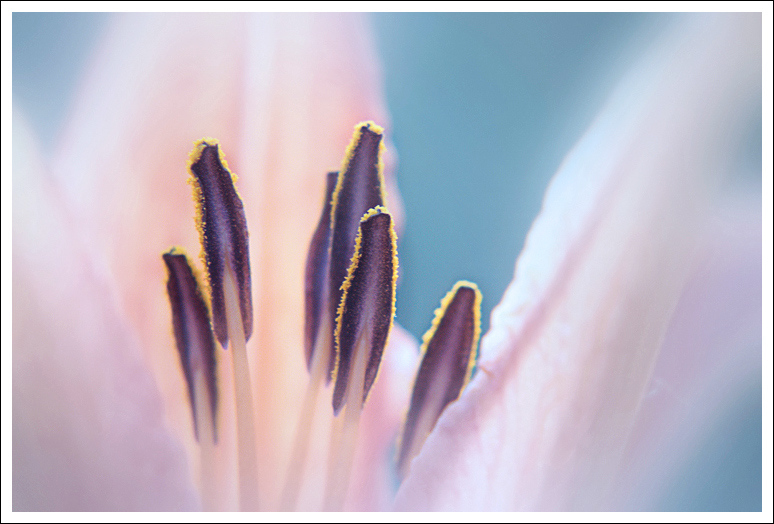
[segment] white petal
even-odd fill
[[[562,510],[597,508],[614,478],[665,333],[687,277],[708,208],[734,152],[740,114],[760,96],[761,18],[755,14],[688,17],[622,82],[609,104],[565,161],[552,182],[517,264],[515,278],[492,317],[492,329],[482,342],[480,371],[459,402],[447,408],[399,491],[395,506],[400,509],[489,510]]]

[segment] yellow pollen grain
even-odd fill
[[[368,129],[377,134],[384,136],[384,129],[380,126],[372,121],[364,121],[355,126],[352,138],[346,150],[337,179],[336,185],[331,200],[331,230],[333,230],[335,223],[335,215],[339,194],[342,188],[345,174],[348,168],[361,137],[364,129]],[[386,206],[386,200],[387,196],[384,175],[384,159],[386,147],[382,138],[379,146],[377,171],[381,200]]]
[[[449,292],[442,298],[440,306],[434,311],[434,318],[428,331],[422,336],[422,344],[420,350],[420,362],[423,359],[429,344],[438,328],[439,324],[452,300],[460,287],[467,287],[474,290],[475,296],[473,309],[474,317],[474,322],[473,345],[469,356],[465,381],[462,388],[466,386],[471,377],[472,371],[475,364],[477,348],[481,329],[480,323],[482,295],[477,285],[469,281],[462,280],[457,282]]]
[[[200,270],[198,266],[189,263],[188,264],[199,290],[205,290],[204,284],[208,284],[207,277]],[[172,246],[166,253],[174,255],[182,255],[186,257],[186,259],[191,260],[184,248],[180,246]],[[208,311],[208,315],[212,316],[210,297],[208,293],[201,293]]]
[[[459,288],[466,287],[473,289],[475,294],[473,309],[474,315],[474,322],[473,345],[468,360],[465,379],[459,392],[463,391],[472,377],[472,372],[475,365],[478,344],[481,328],[480,321],[481,311],[482,295],[478,287],[475,283],[464,280],[460,280],[453,287],[443,298],[440,305],[434,312],[434,318],[429,329],[423,336],[419,359],[420,367],[427,351],[429,343],[437,330],[440,322]],[[399,434],[396,443],[395,460],[397,463],[404,439],[409,407],[403,413],[401,425],[403,429]]]
[[[337,309],[336,326],[334,334],[335,346],[335,363],[332,375],[332,380],[336,380],[340,361],[340,335],[342,327],[346,298],[355,272],[359,264],[361,254],[362,228],[358,228],[358,232],[355,241],[355,249],[347,275],[341,287],[342,292],[342,298]],[[393,269],[390,323],[385,341],[385,349],[389,344],[389,340],[393,326],[396,312],[396,286],[398,275],[397,236],[394,226],[394,221],[390,219],[390,232]],[[376,206],[367,211],[360,220],[361,224],[377,214],[388,214],[386,207],[382,206]],[[382,366],[379,366],[373,383],[375,384]],[[370,391],[363,402],[367,401]]]
[[[396,296],[398,273],[398,264],[399,264],[397,252],[397,236],[394,221],[391,216],[390,225],[390,231],[392,258],[393,266],[390,322],[384,344],[385,350],[388,346],[394,325],[394,321],[396,313]],[[374,377],[373,383],[375,386],[382,368],[381,364],[377,369],[376,374]],[[363,405],[367,401],[373,387],[368,392],[363,402]],[[388,212],[386,208],[382,208],[384,213]],[[383,206],[377,206],[378,209]]]
[[[189,154],[187,164],[187,171],[189,175],[187,182],[192,188],[192,196],[195,206],[194,220],[200,239],[201,250],[199,258],[203,266],[207,268],[206,254],[204,249],[206,238],[206,225],[204,215],[204,199],[202,189],[197,178],[193,173],[192,166],[199,161],[205,148],[212,146],[218,146],[219,160],[222,166],[230,175],[237,197],[241,200],[236,184],[238,178],[236,174],[230,170],[222,147],[218,139],[211,137],[204,137],[194,142],[194,147]],[[200,285],[205,284],[202,288],[207,290],[205,301],[211,311],[210,299],[212,291],[208,273],[203,277],[195,271],[195,276]]]

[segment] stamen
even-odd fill
[[[208,309],[186,255],[173,248],[169,252],[162,255],[168,270],[167,288],[172,311],[173,327],[177,346],[188,389],[193,416],[195,438],[200,443],[201,461],[201,484],[203,508],[207,512],[215,509],[216,484],[214,454],[214,446],[217,441],[217,417],[218,395],[216,380],[215,345]]]
[[[205,138],[197,142],[189,157],[189,170],[192,175],[189,181],[193,188],[196,207],[196,220],[202,245],[202,254],[206,265],[212,303],[213,324],[217,338],[223,347],[227,348],[229,338],[226,320],[224,288],[226,261],[230,263],[237,285],[245,340],[249,340],[252,333],[252,318],[251,279],[247,224],[242,201],[235,188],[236,176],[230,172],[224,155],[216,139]]]
[[[329,269],[329,257],[331,213],[333,194],[336,186],[339,173],[334,171],[327,174],[324,204],[320,219],[311,241],[306,264],[305,277],[305,350],[307,366],[310,371],[312,367],[312,356],[315,343],[320,326],[321,316],[327,300],[329,290],[327,285]]]
[[[393,220],[384,205],[386,198],[381,155],[384,149],[382,128],[369,121],[357,125],[340,171],[328,173],[323,212],[310,244],[305,276],[306,322],[304,331],[306,364],[310,373],[282,500],[282,509],[294,509],[305,464],[315,403],[324,377],[335,380],[332,397],[333,421],[324,505],[327,510],[342,510],[347,493],[362,410],[376,378],[393,323],[398,265],[396,236]],[[251,282],[247,226],[243,204],[234,185],[237,176],[231,173],[217,141],[208,137],[197,142],[188,159],[196,207],[196,218],[207,272],[214,333],[225,350],[231,341],[236,411],[240,510],[258,510],[258,473],[251,382],[245,344],[252,332]],[[480,328],[481,295],[475,284],[460,280],[444,298],[429,331],[423,336],[423,355],[399,449],[398,466],[402,477],[446,406],[458,397],[474,368]],[[202,490],[204,509],[215,509],[215,453],[218,392],[216,388],[214,342],[207,307],[187,258],[173,249],[163,256],[169,270],[168,289],[172,306],[174,328],[192,406],[195,435],[202,448]]]
[[[384,205],[385,197],[382,154],[384,149],[382,141],[383,129],[370,121],[357,125],[336,180],[329,172],[326,203],[308,255],[306,275],[306,307],[305,346],[307,365],[310,371],[310,379],[303,403],[282,499],[282,508],[288,510],[293,508],[299,492],[301,475],[304,469],[315,404],[323,376],[329,384],[336,365],[336,354],[334,343],[335,318],[342,295],[341,287],[354,251],[355,239],[362,216],[371,208]]]
[[[338,172],[328,172],[323,210],[310,244],[305,273],[305,350],[307,365],[310,375],[300,414],[281,502],[281,510],[286,511],[294,510],[300,489],[301,477],[305,467],[313,416],[319,390],[329,358],[326,350],[319,350],[321,346],[327,348],[331,344],[318,335],[331,333],[329,318],[323,315],[328,297],[328,283],[331,205]],[[325,317],[325,325],[320,326],[321,317]]]
[[[397,251],[397,239],[391,217],[383,206],[377,206],[369,211],[362,217],[347,278],[341,286],[343,294],[338,310],[335,335],[336,347],[336,381],[333,397],[333,406],[335,415],[348,400],[345,396],[350,379],[350,369],[353,365],[353,357],[360,342],[368,348],[364,354],[368,357],[364,370],[361,398],[356,406],[361,409],[376,378],[383,351],[388,339],[395,313],[395,296],[398,266]]]
[[[207,137],[197,143],[189,158],[189,167],[197,210],[197,222],[209,277],[215,333],[224,349],[232,341],[239,463],[240,509],[254,511],[258,509],[257,459],[253,413],[252,390],[245,344],[252,332],[251,283],[247,226],[243,205],[234,185],[236,177],[229,170],[223,154],[216,140]]]
[[[340,510],[346,496],[355,448],[361,411],[377,375],[381,360],[392,326],[395,313],[395,296],[398,264],[395,231],[391,217],[381,205],[366,212],[361,220],[347,277],[341,287],[343,293],[337,316],[335,336],[336,346],[336,380],[333,396],[334,413],[338,415],[341,409],[346,406],[344,415],[334,425],[334,432],[331,439],[331,462],[325,507],[330,510]]]
[[[332,336],[338,310],[342,295],[341,287],[347,274],[347,270],[354,251],[354,244],[361,218],[369,209],[385,205],[386,196],[383,172],[384,166],[382,158],[384,149],[383,138],[383,128],[369,121],[356,125],[351,143],[347,149],[332,198],[329,285],[329,298],[327,311]],[[336,359],[331,335],[329,345],[328,372],[333,373]],[[328,383],[332,376],[328,375]]]
[[[401,440],[398,446],[398,471],[402,479],[407,474],[411,461],[418,453],[446,406],[458,398],[462,390],[469,380],[476,360],[476,350],[480,333],[480,322],[481,294],[476,285],[466,281],[459,281],[443,299],[430,328],[423,338],[422,352],[423,357],[415,382],[410,406]]]

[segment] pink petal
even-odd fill
[[[241,151],[237,166],[242,174],[240,189],[245,197],[245,206],[251,234],[251,254],[255,308],[255,333],[250,342],[257,356],[253,369],[255,380],[262,392],[257,397],[258,418],[265,423],[259,437],[262,460],[261,496],[277,500],[289,457],[302,397],[308,378],[303,359],[303,276],[307,249],[319,215],[327,170],[339,168],[356,123],[370,119],[388,125],[380,91],[380,77],[364,18],[358,15],[320,15],[274,15],[252,18],[246,65],[247,79],[244,102],[245,119],[242,126]],[[390,209],[401,215],[397,190],[388,175],[388,196]]]
[[[742,194],[729,196],[707,223],[700,245],[699,260],[683,292],[668,329],[623,458],[623,466],[605,505],[615,509],[635,509],[655,506],[667,493],[674,474],[693,457],[697,445],[712,426],[726,421],[718,420],[718,415],[735,408],[732,402],[761,380],[762,235],[761,194]],[[732,483],[736,479],[723,479]]]
[[[338,168],[356,122],[371,119],[388,125],[380,91],[380,78],[364,18],[357,15],[214,15],[210,14],[116,16],[82,88],[54,162],[54,174],[90,247],[103,256],[107,274],[118,283],[117,304],[137,333],[147,361],[165,400],[167,419],[192,456],[195,450],[183,380],[173,343],[160,253],[175,243],[193,254],[200,252],[185,164],[194,140],[208,135],[219,138],[231,167],[239,176],[238,187],[244,201],[250,233],[255,329],[249,345],[258,420],[261,499],[277,500],[307,376],[303,362],[303,264],[320,205],[326,171]],[[386,160],[390,210],[401,220],[402,210],[391,170],[395,154]],[[232,385],[226,377],[221,386],[227,391]]]
[[[731,157],[740,113],[760,95],[761,16],[751,15],[698,16],[683,21],[624,81],[596,122],[566,159],[548,189],[540,216],[536,219],[517,264],[515,278],[492,317],[492,328],[482,342],[480,371],[461,399],[446,410],[397,494],[396,509],[491,510],[575,510],[598,508],[617,474],[666,331],[690,271],[697,244],[721,176]]]
[[[26,122],[14,112],[13,349],[13,511],[128,510],[188,510],[198,508],[197,496],[191,483],[183,450],[170,436],[163,422],[162,405],[152,377],[144,364],[133,329],[124,322],[102,260],[90,253],[61,197],[58,187],[47,175]]]
[[[397,478],[394,466],[396,458],[395,444],[409,405],[411,390],[419,361],[419,349],[417,341],[396,323],[393,328],[375,384],[364,408],[349,493],[344,507],[344,511],[387,511],[391,509]]]
[[[135,14],[114,17],[75,101],[52,170],[78,226],[92,249],[104,257],[105,271],[117,285],[117,305],[139,337],[144,356],[157,381],[168,407],[166,414],[192,452],[195,446],[190,435],[191,418],[178,356],[174,354],[170,312],[165,287],[166,276],[160,255],[172,245],[182,245],[195,257],[199,250],[186,164],[194,140],[207,136],[216,136],[225,144],[235,144],[240,116],[239,94],[243,79],[242,68],[246,27],[239,15],[157,15]]]

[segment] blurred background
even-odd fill
[[[512,279],[515,261],[531,223],[539,211],[546,185],[566,154],[590,124],[628,63],[679,15],[649,14],[476,14],[395,14],[372,14],[371,22],[384,73],[386,98],[392,118],[390,132],[399,155],[398,180],[406,210],[406,229],[400,239],[401,279],[396,320],[418,338],[424,333],[441,298],[459,278],[476,282],[483,292],[483,333],[489,329],[489,315]],[[52,151],[79,78],[111,15],[90,13],[13,13],[13,103],[25,111],[45,151]],[[653,510],[761,511],[761,384],[760,380],[745,390],[711,432]],[[760,118],[751,127],[745,162],[758,177],[744,182],[760,191]]]

